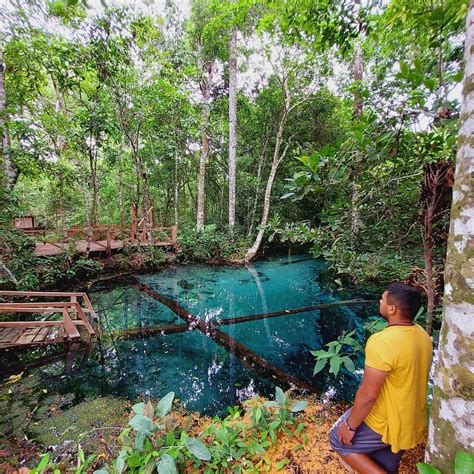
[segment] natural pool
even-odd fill
[[[61,376],[61,367],[57,365],[41,369],[44,385],[50,393],[74,394],[75,402],[100,396],[115,395],[135,400],[140,397],[160,398],[172,389],[188,409],[212,415],[225,413],[226,407],[257,394],[269,396],[280,382],[271,377],[265,377],[250,368],[226,346],[215,342],[203,332],[192,330],[179,333],[123,340],[119,335],[124,329],[179,324],[185,322],[170,309],[129,282],[111,288],[98,288],[89,294],[99,316],[104,335],[89,356],[81,370],[68,377]],[[140,281],[164,297],[175,301],[190,313],[210,323],[227,318],[259,314],[337,301],[363,295],[342,293],[322,283],[325,263],[306,254],[257,262],[247,267],[223,267],[199,265],[177,265],[155,274],[137,276]],[[377,315],[377,304],[365,306],[341,306],[272,318],[220,326],[220,330],[278,369],[316,388],[318,392],[337,399],[351,400],[359,382],[358,377],[342,369],[337,380],[325,370],[313,377],[314,358],[309,352],[336,338],[345,330],[356,330],[357,337],[364,338],[363,324],[368,317]]]

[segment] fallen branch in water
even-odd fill
[[[206,322],[191,313],[180,305],[175,301],[160,294],[148,286],[136,280],[138,289],[143,291],[156,300],[168,307],[184,320],[185,320],[192,329],[197,329],[218,344],[226,349],[232,354],[239,359],[242,364],[254,371],[263,377],[283,385],[296,387],[311,392],[317,391],[313,386],[293,376],[274,366],[257,354],[225,333],[217,329],[215,325]]]
[[[236,324],[265,319],[298,314],[304,312],[314,311],[322,309],[343,306],[350,306],[376,303],[376,300],[359,300],[355,299],[336,302],[326,303],[292,309],[246,316],[234,317],[212,321],[206,324],[215,328],[224,325]],[[165,335],[170,334],[179,333],[196,329],[191,324],[174,324],[157,326],[153,326],[114,331],[119,339],[130,339],[144,337],[149,337],[161,334]],[[165,305],[174,311],[176,308],[173,304],[173,307],[170,306],[173,300],[169,300]],[[161,295],[160,298],[167,298]],[[147,292],[146,290],[141,290]]]

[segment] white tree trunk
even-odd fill
[[[466,24],[465,61],[465,73],[454,186],[449,239],[445,275],[444,318],[440,335],[439,358],[435,372],[433,405],[431,409],[427,453],[427,460],[443,472],[454,472],[454,457],[457,450],[474,451],[474,432],[472,422],[474,407],[473,397],[474,389],[474,238],[474,148],[472,141],[474,134],[474,0],[470,0]]]
[[[210,93],[212,84],[213,70],[213,63],[208,63],[204,65],[204,72],[203,79],[201,83],[201,90],[203,97],[203,102],[201,114],[201,151],[199,167],[198,182],[197,211],[197,221],[196,225],[198,230],[202,230],[204,228],[205,220],[205,178],[206,168],[209,152],[209,145],[208,126],[210,111]]]
[[[231,34],[229,49],[229,204],[229,230],[233,235],[235,224],[236,187],[237,148],[237,53],[236,49],[237,41],[237,33],[234,29]]]

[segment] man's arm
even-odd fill
[[[348,425],[354,430],[362,423],[371,410],[378,397],[386,377],[389,372],[376,369],[371,367],[365,366],[363,380],[356,394],[353,407],[347,421]],[[345,444],[350,444],[355,433],[349,430],[344,423],[340,423],[338,432],[340,440]]]

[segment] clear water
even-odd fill
[[[56,390],[75,393],[79,398],[109,394],[125,396],[133,400],[142,397],[158,398],[173,390],[188,409],[212,415],[224,413],[227,405],[233,405],[258,393],[268,396],[273,393],[276,382],[262,378],[246,367],[225,348],[218,345],[201,332],[196,330],[177,334],[159,335],[144,339],[103,341],[89,358],[83,371],[71,378],[55,380]],[[159,273],[139,276],[140,280],[161,294],[175,300],[193,314],[209,322],[234,316],[244,316],[336,301],[356,296],[331,291],[320,282],[325,268],[324,262],[307,256],[296,256],[291,258],[277,258],[270,261],[257,262],[249,267],[219,267],[200,265],[171,267]],[[345,371],[336,379],[325,370],[313,377],[314,358],[309,351],[320,348],[326,343],[337,338],[344,330],[354,330],[362,340],[364,333],[362,325],[366,318],[378,314],[375,306],[339,307],[225,326],[220,326],[222,330],[280,369],[313,385],[322,394],[330,395],[337,399],[351,399],[359,382],[358,377]],[[97,310],[105,333],[129,328],[184,323],[181,319],[167,307],[132,286],[127,285],[89,293]]]

